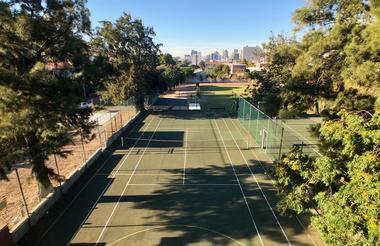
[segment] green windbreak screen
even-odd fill
[[[273,159],[278,159],[283,154],[289,152],[292,148],[297,147],[301,149],[305,153],[315,156],[320,155],[317,146],[308,143],[308,141],[303,136],[297,135],[295,131],[287,127],[279,120],[271,118],[243,98],[239,97],[238,106],[238,118],[253,140]]]

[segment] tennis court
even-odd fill
[[[319,235],[307,227],[307,222],[299,218],[290,219],[279,215],[275,209],[276,192],[271,179],[265,174],[268,158],[257,148],[247,149],[246,134],[239,121],[222,112],[188,111],[164,111],[152,112],[139,120],[123,136],[124,142],[118,141],[85,175],[70,193],[65,196],[18,245],[320,245]]]

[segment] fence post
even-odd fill
[[[116,117],[117,119],[117,114],[113,117],[115,124],[114,123],[115,127],[115,132],[119,131],[118,130],[117,123]]]
[[[278,159],[280,162],[281,158],[281,154],[283,141],[284,127],[281,128],[281,134],[280,143],[279,150]]]
[[[86,162],[87,158],[86,157],[84,143],[83,137],[81,134],[81,143],[82,147],[83,155],[84,162]]]
[[[250,143],[250,137],[249,135],[251,135],[251,128],[252,114],[251,116],[252,112],[251,111],[252,107],[250,105],[249,110],[249,120],[248,125],[249,123],[248,127],[248,131],[249,133],[248,138],[247,145],[247,149],[249,149]]]
[[[119,111],[120,115],[120,125],[121,123],[120,128],[124,127],[123,126],[122,115],[122,110]]]
[[[114,133],[113,128],[112,120],[111,113],[110,111],[109,113],[110,117],[110,121],[109,119],[111,126],[111,135]]]
[[[57,159],[55,152],[53,155],[54,155],[55,164],[57,169],[57,173],[60,177],[60,175]],[[61,180],[59,180],[59,184],[61,195],[63,195],[62,184],[61,185]]]
[[[243,101],[243,126],[245,123],[245,101]]]
[[[100,146],[102,146],[101,134],[100,129],[99,119],[97,119],[98,124],[97,125],[98,134],[99,136]]]
[[[20,179],[19,173],[18,172],[18,168],[15,168],[15,170],[19,186],[19,187],[22,197],[26,212],[27,212],[28,223],[31,228],[31,222],[30,215],[26,200],[22,186]]]
[[[257,108],[257,112],[256,127],[256,139],[258,139],[259,127],[260,113],[260,112]]]

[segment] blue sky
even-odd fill
[[[124,11],[130,13],[133,17],[142,19],[144,25],[152,26],[156,33],[155,41],[163,44],[162,51],[171,53],[176,56],[182,56],[194,49],[206,54],[216,50],[220,51],[224,49],[231,50],[235,48],[239,49],[245,45],[258,45],[268,40],[272,33],[283,33],[291,35],[294,26],[291,22],[291,17],[294,10],[305,5],[306,0],[188,0],[88,0],[88,7],[91,12],[91,18],[94,26],[98,25],[98,21],[105,20],[115,21]]]

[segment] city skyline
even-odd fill
[[[240,48],[246,45],[253,46],[260,45],[268,40],[272,33],[283,33],[291,36],[294,25],[290,20],[295,9],[304,6],[305,0],[298,0],[280,1],[276,0],[258,1],[238,0],[233,3],[225,0],[213,1],[203,1],[197,0],[189,1],[183,0],[173,1],[169,0],[155,1],[144,0],[136,1],[123,1],[119,0],[99,1],[88,1],[88,6],[91,11],[92,27],[99,25],[99,21],[105,20],[114,21],[124,12],[130,13],[133,18],[140,18],[145,25],[153,27],[156,33],[155,42],[163,44],[161,48],[162,52],[182,57],[194,49],[205,54],[226,49],[230,51],[236,48]]]

